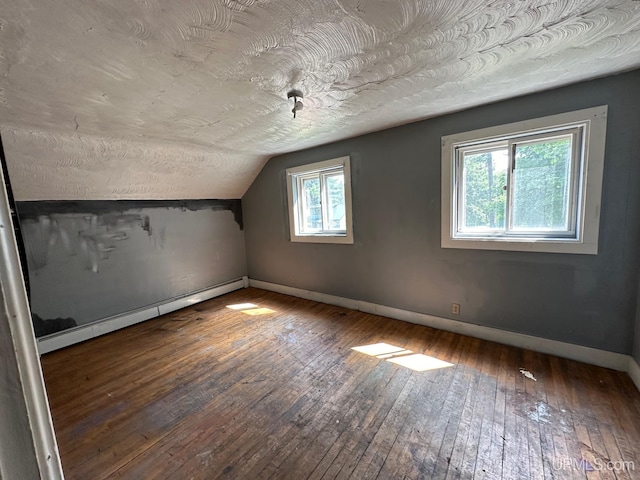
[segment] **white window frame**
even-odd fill
[[[441,247],[447,248],[523,251],[580,254],[598,254],[599,223],[606,133],[607,105],[587,109],[466,132],[442,137],[442,216]],[[467,149],[481,149],[483,145],[505,143],[510,148],[519,141],[527,142],[538,137],[549,137],[557,133],[571,133],[582,147],[573,158],[574,171],[572,176],[574,199],[570,204],[572,211],[570,219],[571,224],[568,232],[536,232],[514,231],[490,233],[486,232],[473,234],[459,230],[458,200],[461,170],[458,152]],[[510,186],[507,193],[512,194]],[[504,222],[510,222],[508,216]]]
[[[350,166],[350,156],[346,156],[286,169],[286,177],[290,234],[290,241],[295,242],[353,244],[351,183]],[[302,232],[300,228],[300,219],[302,215],[302,198],[298,195],[303,179],[318,176],[321,180],[322,197],[324,197],[323,178],[337,172],[341,172],[344,176],[345,210],[346,229],[342,230],[320,230],[316,232]],[[327,224],[327,217],[326,208],[322,207],[323,225]]]

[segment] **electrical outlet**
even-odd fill
[[[460,314],[460,304],[452,303],[451,308],[451,313],[456,315]]]

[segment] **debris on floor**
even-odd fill
[[[535,377],[532,373],[527,370],[523,369],[525,368],[520,368],[520,373],[526,377],[534,381],[537,381]]]

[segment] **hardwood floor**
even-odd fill
[[[249,288],[41,357],[66,479],[306,479],[416,479],[420,478],[505,479],[640,479],[640,395],[626,374],[425,327],[255,289]],[[420,372],[392,362],[414,360],[424,369],[434,361],[429,356],[452,365]],[[351,349],[383,342],[394,347],[379,346],[386,359]],[[247,302],[266,309],[254,315],[225,307]]]

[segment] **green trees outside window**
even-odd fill
[[[505,142],[490,149],[480,150],[463,150],[460,154],[461,181],[459,196],[461,217],[457,223],[462,232],[529,232],[568,231],[572,229],[571,218],[573,197],[575,193],[572,180],[574,167],[572,160],[573,133],[517,142]]]

